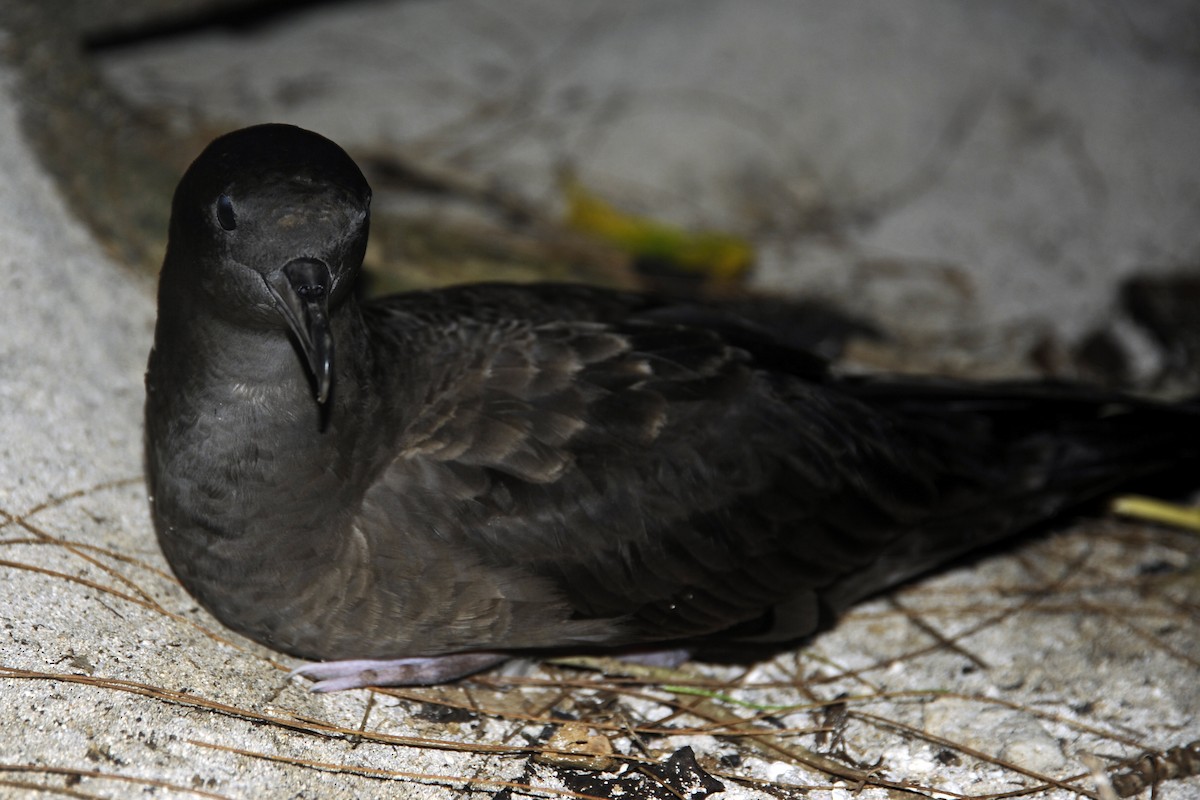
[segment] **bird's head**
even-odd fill
[[[361,265],[367,242],[371,191],[357,164],[336,144],[317,134],[291,125],[265,124],[234,131],[215,139],[190,166],[177,188],[173,203],[167,254],[163,271],[163,291],[205,295],[191,298],[232,324],[263,330],[286,329],[295,337],[312,373],[317,401],[324,404],[330,393],[334,355],[330,316],[350,294]]]

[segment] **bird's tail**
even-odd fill
[[[874,407],[901,416],[924,435],[939,439],[935,446],[955,452],[954,465],[962,473],[947,497],[891,544],[870,566],[825,595],[835,613],[886,586],[905,580],[972,550],[1081,508],[1088,502],[1130,487],[1168,496],[1200,487],[1200,397],[1176,403],[1164,403],[1067,385],[1018,383],[1002,384],[959,384],[943,381],[902,381],[863,380],[850,383],[846,389]]]

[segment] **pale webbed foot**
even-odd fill
[[[507,660],[509,655],[492,652],[473,652],[438,656],[405,658],[389,660],[347,660],[312,663],[293,670],[288,677],[301,676],[316,681],[310,691],[322,693],[374,686],[413,686],[445,683],[483,670]]]
[[[618,660],[625,662],[644,666],[671,669],[677,668],[689,660],[693,654],[693,650],[689,648],[675,648],[673,649],[657,649],[633,651],[617,655]]]

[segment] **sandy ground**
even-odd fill
[[[703,665],[686,674],[721,694],[705,703],[650,676],[635,686],[564,666],[528,666],[445,689],[315,696],[284,678],[292,662],[225,632],[170,579],[149,525],[140,461],[142,376],[154,312],[152,284],[113,263],[66,209],[17,128],[12,72],[0,72],[0,274],[8,291],[0,355],[0,703],[0,796],[432,797],[587,796],[703,797],[721,783],[725,798],[852,797],[856,770],[939,797],[1025,790],[1029,796],[1066,798],[1098,790],[1093,770],[1200,740],[1200,637],[1197,633],[1199,543],[1187,534],[1099,519],[1013,547],[864,605],[810,646],[751,667]],[[315,128],[359,151],[389,149],[494,180],[552,211],[561,203],[554,170],[568,162],[591,188],[636,211],[749,236],[760,248],[760,286],[827,293],[885,322],[1014,353],[1043,329],[1070,340],[1104,317],[1119,275],[1199,263],[1200,169],[1194,157],[1200,72],[1164,3],[1139,11],[1111,4],[1038,3],[973,6],[912,0],[885,5],[703,2],[486,4],[447,0],[353,5],[242,33],[216,32],[104,55],[106,74],[135,100],[163,109],[179,124],[284,120]],[[599,771],[531,758],[563,720],[578,719],[622,757]],[[1163,782],[1157,797],[1178,800],[1200,792],[1197,778]],[[841,765],[841,780],[815,770],[812,750]],[[856,797],[888,797],[888,789],[867,787]]]

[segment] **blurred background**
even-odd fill
[[[375,239],[369,261],[378,291],[474,279],[571,279],[721,296],[767,293],[831,304],[881,333],[850,353],[863,363],[884,368],[981,374],[1052,374],[1147,386],[1188,372],[1191,334],[1167,332],[1180,291],[1195,301],[1200,263],[1200,102],[1200,13],[1193,2],[1018,2],[985,5],[919,0],[883,4],[700,0],[494,3],[436,0],[283,3],[246,0],[76,3],[24,14],[28,116],[48,165],[67,185],[79,210],[127,262],[155,269],[161,255],[167,196],[180,169],[215,133],[261,121],[286,121],[317,130],[342,144],[363,164],[376,191]],[[91,103],[79,103],[80,86],[96,93]]]

